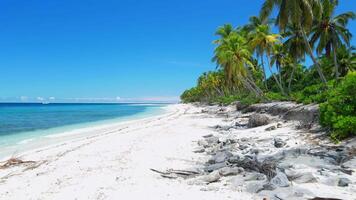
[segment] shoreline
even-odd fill
[[[0,147],[1,152],[0,157],[0,162],[10,158],[13,156],[17,157],[37,149],[48,148],[46,147],[55,146],[59,143],[63,143],[69,141],[93,136],[98,132],[108,129],[114,129],[119,126],[123,126],[127,124],[135,123],[142,120],[142,121],[161,116],[163,116],[169,112],[169,105],[166,105],[159,108],[160,110],[153,113],[140,113],[128,116],[98,121],[88,122],[77,124],[67,125],[60,127],[56,127],[44,130],[35,130],[37,131],[18,133],[19,134],[34,134],[32,137],[23,139],[12,144]],[[43,132],[48,134],[43,134],[37,135],[33,133]]]
[[[348,200],[356,190],[355,183],[356,179],[354,175],[348,175],[341,171],[340,166],[329,163],[333,157],[319,158],[318,151],[327,156],[336,156],[328,149],[315,149],[318,139],[308,137],[316,134],[294,129],[298,123],[291,121],[282,121],[276,116],[270,116],[271,121],[267,124],[247,129],[244,124],[256,111],[246,114],[236,110],[236,106],[197,106],[189,104],[170,105],[167,114],[130,122],[124,125],[98,130],[94,135],[71,140],[48,147],[27,152],[20,158],[26,162],[0,169],[0,199],[143,199],[167,199],[171,200],[190,199],[203,199],[207,200],[224,199],[277,199],[303,199],[315,197],[335,197]],[[305,173],[302,180],[285,180],[280,173],[276,188],[261,191],[267,179],[261,180],[266,176],[241,163],[244,168],[231,166],[231,156],[237,156],[243,162],[248,158],[256,156],[257,160],[270,157],[278,157],[285,154],[286,158],[279,161],[282,166],[289,167],[284,173]],[[187,170],[183,172],[194,172],[194,175],[183,176],[172,173],[172,170]],[[295,157],[294,153],[306,148],[312,150],[313,154],[305,154]],[[349,161],[343,163],[344,167],[348,166],[354,169],[356,160],[352,157]],[[338,186],[340,177],[350,181],[347,186]],[[293,117],[299,117],[292,112]],[[345,144],[339,144],[340,149]],[[270,129],[273,125],[277,128]],[[277,138],[279,143],[276,147]],[[261,106],[272,106],[265,104]],[[262,108],[257,106],[257,110]]]

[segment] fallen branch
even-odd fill
[[[150,170],[159,174],[163,177],[166,178],[174,179],[179,177],[184,178],[190,178],[199,175],[200,173],[195,171],[185,170],[177,170],[171,169],[164,171],[162,171],[154,169],[151,168]]]
[[[18,165],[31,163],[32,164],[37,162],[33,161],[24,161],[18,158],[15,158],[13,157],[4,162],[4,164],[0,165],[0,169],[5,169],[13,166],[17,166]]]

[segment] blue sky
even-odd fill
[[[191,87],[195,84],[197,78],[202,72],[215,69],[215,64],[211,60],[214,47],[211,41],[215,39],[214,33],[217,27],[225,23],[231,23],[235,25],[242,25],[248,21],[249,16],[257,15],[263,0],[221,0],[217,1],[205,0],[194,1],[182,0],[158,0],[154,1],[122,0],[65,0],[57,1],[35,0],[1,0],[0,5],[0,101],[100,101],[172,100],[176,99],[184,89]],[[341,0],[339,11],[356,10],[354,0]],[[350,26],[352,32],[356,33],[356,25],[353,21]]]

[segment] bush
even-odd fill
[[[274,92],[269,92],[265,94],[267,98],[267,99],[272,100],[282,101],[286,101],[290,99],[289,98],[285,96],[280,93]]]
[[[301,91],[300,92],[296,92],[291,95],[293,100],[298,101],[296,102],[306,104],[317,103],[322,103],[326,101],[327,99],[328,90],[327,89],[324,85],[324,84],[319,83],[321,84],[317,84],[306,87]],[[329,81],[328,84],[328,88],[331,89],[334,87],[334,81]]]
[[[255,95],[244,94],[241,94],[237,95],[233,95],[221,96],[216,98],[212,100],[212,102],[217,103],[224,105],[228,105],[234,102],[239,101],[244,105],[250,105],[255,103],[259,103],[261,100],[260,98],[253,96]]]
[[[331,137],[336,140],[344,139],[345,138],[356,135],[356,76],[356,72],[350,72],[335,88],[330,90],[325,103],[320,104],[320,121],[322,125],[330,128],[332,132]]]

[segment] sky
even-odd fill
[[[245,24],[250,16],[257,15],[262,4],[263,0],[159,0],[152,1],[144,0],[59,0],[55,1],[41,0],[0,0],[0,102],[41,102],[45,101],[54,102],[104,102],[143,101],[176,101],[181,93],[186,89],[194,86],[197,78],[202,72],[215,69],[216,65],[211,60],[214,48],[212,41],[217,38],[213,35],[217,27],[226,23],[230,23],[236,26]],[[356,10],[355,0],[340,0],[339,12]],[[350,30],[356,34],[356,25],[354,21],[350,25]]]

